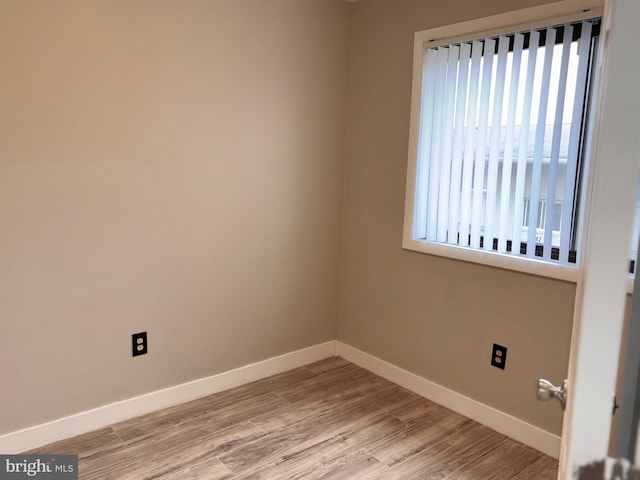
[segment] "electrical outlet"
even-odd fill
[[[148,353],[147,332],[139,332],[141,333],[136,333],[132,335],[132,356],[136,356],[143,355]]]
[[[506,365],[507,351],[507,347],[502,346],[494,343],[493,345],[492,354],[491,365],[500,369],[504,370]]]

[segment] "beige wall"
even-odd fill
[[[561,431],[561,412],[556,403],[538,403],[534,396],[536,379],[542,375],[558,383],[565,378],[568,362],[575,285],[401,250],[408,139],[412,65],[413,33],[417,31],[540,4],[545,1],[461,0],[454,2],[429,2],[422,0],[361,0],[355,7],[349,111],[349,131],[339,315],[339,339],[449,388],[555,433]],[[494,342],[508,346],[507,369],[502,371],[490,366],[491,349]]]
[[[352,5],[342,0],[56,0],[3,0],[0,4],[0,360],[1,368],[0,429],[3,433],[336,338],[339,257]],[[130,334],[144,330],[149,331],[149,355],[131,358]]]

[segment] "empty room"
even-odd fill
[[[0,479],[42,477],[94,479],[384,479],[567,480],[583,466],[635,447],[637,419],[634,372],[638,372],[634,310],[633,275],[640,225],[637,188],[640,141],[633,112],[640,111],[640,60],[633,52],[640,6],[627,0],[453,0],[0,0]]]

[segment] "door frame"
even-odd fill
[[[640,400],[640,282],[636,282],[633,288],[633,297],[627,329],[627,337],[622,339],[626,344],[621,346],[626,352],[624,356],[624,363],[618,367],[623,370],[617,375],[621,382],[620,396],[617,400],[620,405],[618,412],[618,428],[614,439],[615,445],[614,455],[619,458],[625,458],[631,461],[640,461],[637,451],[637,428],[632,428],[638,425],[640,418],[640,404],[636,399]]]
[[[601,58],[593,140],[591,170],[588,189],[588,216],[585,221],[585,241],[581,253],[582,267],[576,295],[569,367],[567,410],[564,417],[558,478],[564,480],[577,478],[579,468],[605,459],[608,452],[613,402],[624,318],[629,245],[640,163],[640,131],[636,114],[640,109],[640,56],[634,50],[634,42],[640,38],[636,32],[640,25],[640,3],[636,0],[608,0],[605,4]]]

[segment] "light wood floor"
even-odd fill
[[[177,480],[260,479],[271,480],[326,479],[353,480],[357,479],[522,480],[551,480],[556,478],[557,461],[391,383],[337,357],[246,385],[110,426],[106,428],[36,449],[30,453],[79,454],[80,479],[146,479]]]

